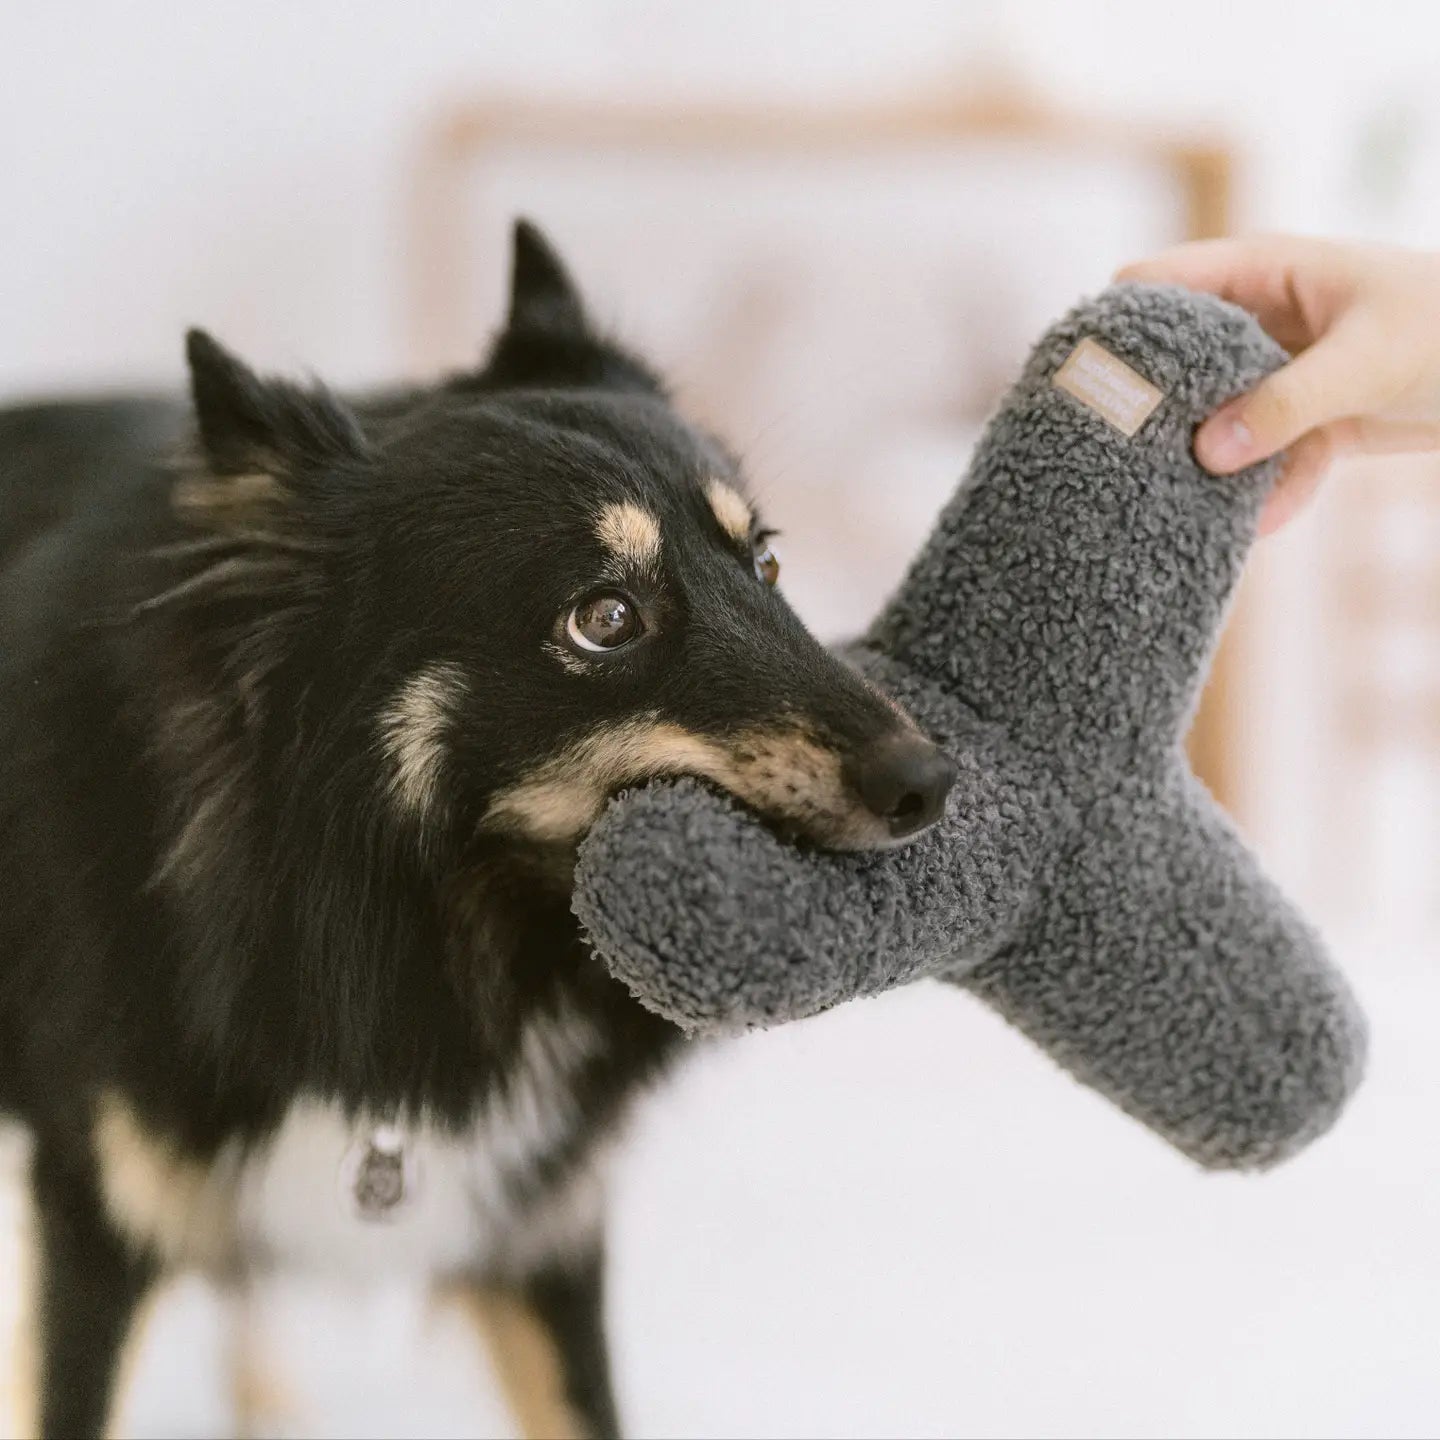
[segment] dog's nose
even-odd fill
[[[892,735],[870,746],[847,767],[849,780],[869,810],[886,822],[894,838],[910,836],[938,820],[957,773],[953,762],[939,748],[919,735]]]

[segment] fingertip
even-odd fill
[[[1177,285],[1197,291],[1224,294],[1233,268],[1234,242],[1222,239],[1187,242],[1127,263],[1116,271],[1115,280]]]
[[[1115,272],[1113,280],[1118,283],[1176,284],[1187,285],[1187,276],[1184,266],[1168,255],[1160,255],[1127,263]]]
[[[1239,409],[1224,408],[1202,424],[1196,432],[1193,447],[1196,458],[1205,469],[1216,475],[1230,475],[1263,457],[1259,454],[1253,432]]]

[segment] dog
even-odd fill
[[[618,1434],[602,1321],[604,1163],[631,1099],[681,1052],[683,1036],[634,1001],[587,948],[568,904],[576,847],[611,795],[657,776],[693,775],[726,791],[797,843],[859,852],[904,842],[941,815],[952,765],[903,712],[817,643],[775,590],[779,562],[732,453],[679,414],[650,365],[596,329],[564,265],[538,229],[518,223],[508,317],[480,367],[434,384],[347,401],[322,387],[262,378],[203,331],[188,334],[191,405],[136,399],[30,405],[0,413],[0,1102],[31,1134],[37,1425],[43,1436],[95,1436],[107,1424],[120,1351],[142,1300],[163,1275],[195,1266],[228,1283],[290,1263],[400,1264],[472,1299],[487,1321],[523,1423],[533,1434]]]

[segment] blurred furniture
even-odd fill
[[[1100,156],[1151,167],[1170,178],[1175,208],[1174,239],[1194,239],[1224,234],[1231,222],[1234,161],[1232,150],[1211,136],[1167,133],[1160,127],[1082,115],[1048,104],[1007,74],[989,72],[958,80],[942,92],[853,105],[596,103],[499,99],[454,105],[439,117],[416,156],[410,200],[409,350],[412,363],[421,368],[452,361],[472,348],[473,278],[480,259],[472,192],[478,175],[508,149],[552,149],[612,159],[639,154],[683,154],[699,164],[727,162],[738,155],[797,155],[832,162],[858,156],[907,156],[943,148],[977,147],[1001,141],[1057,157]],[[1239,604],[1219,651],[1189,742],[1195,769],[1233,814],[1238,808],[1236,742],[1237,632],[1244,618]]]
[[[1332,670],[1339,693],[1337,712],[1349,743],[1366,750],[1394,746],[1432,748],[1440,739],[1440,678],[1434,659],[1440,652],[1440,465],[1431,457],[1389,458],[1382,461],[1351,462],[1333,500],[1336,518],[1327,532],[1332,551],[1325,563],[1333,578],[1328,594],[1332,625],[1341,652]]]
[[[1440,846],[1440,458],[1422,455],[1353,458],[1338,466],[1324,496],[1321,612],[1325,642],[1323,704],[1333,748],[1324,781],[1331,797],[1327,819],[1348,845],[1327,847],[1327,884],[1391,913],[1419,900],[1427,924],[1440,912],[1440,889],[1434,884],[1435,856]],[[1368,858],[1371,874],[1357,876],[1356,856]],[[1385,844],[1386,834],[1409,836],[1408,842]]]

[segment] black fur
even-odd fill
[[[703,483],[735,468],[718,444],[683,423],[644,364],[594,333],[561,264],[534,230],[519,227],[510,319],[482,369],[432,388],[347,404],[324,390],[262,380],[203,333],[189,335],[195,416],[162,401],[43,405],[0,413],[0,1102],[35,1134],[35,1193],[42,1212],[46,1434],[91,1433],[104,1413],[112,1349],[156,1262],[113,1230],[99,1198],[90,1127],[99,1095],[117,1092],[164,1144],[203,1161],[228,1141],[262,1142],[301,1095],[336,1102],[352,1114],[404,1113],[460,1130],[513,1068],[523,1026],[563,1008],[585,1015],[604,1040],[574,1084],[575,1126],[514,1185],[537,1196],[582,1161],[634,1092],[677,1048],[677,1035],[614,984],[586,949],[568,907],[570,851],[484,824],[489,800],[595,726],[648,712],[708,736],[797,717],[836,746],[857,750],[896,728],[896,717],[810,638],[707,506]],[[593,531],[598,505],[633,499],[660,521],[665,569],[640,599],[654,632],[590,676],[573,674],[544,653],[560,618],[595,582],[607,562]],[[401,813],[390,790],[376,719],[417,668],[439,661],[464,675],[464,704],[448,721],[437,803],[422,822]],[[598,1263],[584,1283],[536,1274],[535,1289],[567,1335],[598,1324]],[[600,1351],[582,1347],[573,1383],[601,1425],[613,1424]]]

